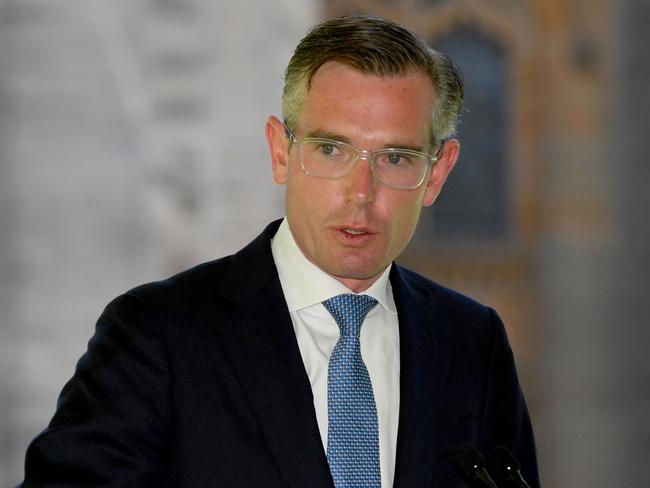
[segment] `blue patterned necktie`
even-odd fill
[[[328,371],[328,431],[327,454],[330,469],[336,488],[381,488],[379,456],[379,443],[377,413],[372,387],[368,372],[361,356],[359,338],[361,326],[367,314],[377,303],[375,299],[366,295],[343,294],[322,302],[340,327],[341,335],[331,355]]]

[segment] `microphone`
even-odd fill
[[[518,488],[530,488],[528,484],[520,473],[520,464],[511,452],[505,446],[496,446],[491,452],[489,456],[489,465],[496,478],[500,482],[505,482],[510,486],[514,486]]]
[[[490,488],[498,488],[490,476],[486,468],[486,464],[485,460],[479,451],[472,446],[467,445],[461,448],[457,457],[456,458],[457,463],[463,471],[469,478],[479,480],[486,486]]]

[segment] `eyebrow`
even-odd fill
[[[350,144],[350,139],[342,134],[338,134],[321,130],[315,130],[308,133],[306,137],[309,138],[318,138],[329,139]]]
[[[316,138],[329,139],[351,145],[349,138],[344,135],[321,130],[317,129],[308,133],[306,137],[309,138]],[[383,145],[381,149],[387,149],[392,148],[401,149],[405,149],[427,154],[422,146],[398,143],[388,143]]]

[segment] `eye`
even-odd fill
[[[322,155],[329,156],[333,155],[336,151],[336,149],[337,149],[335,145],[330,143],[323,143],[319,145],[319,150]]]
[[[392,165],[399,165],[403,158],[403,155],[402,155],[398,153],[389,153],[387,157],[388,162]]]
[[[377,161],[380,165],[390,168],[397,168],[404,169],[414,165],[414,158],[410,154],[403,152],[395,151],[383,153],[379,157]]]

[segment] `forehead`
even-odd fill
[[[322,65],[313,77],[299,121],[301,129],[309,131],[321,130],[344,134],[352,140],[370,144],[389,140],[406,144],[418,144],[423,145],[429,141],[431,122],[431,117],[435,96],[431,80],[424,74],[416,71],[398,76],[379,76],[372,74],[365,74],[338,62],[329,62]]]

